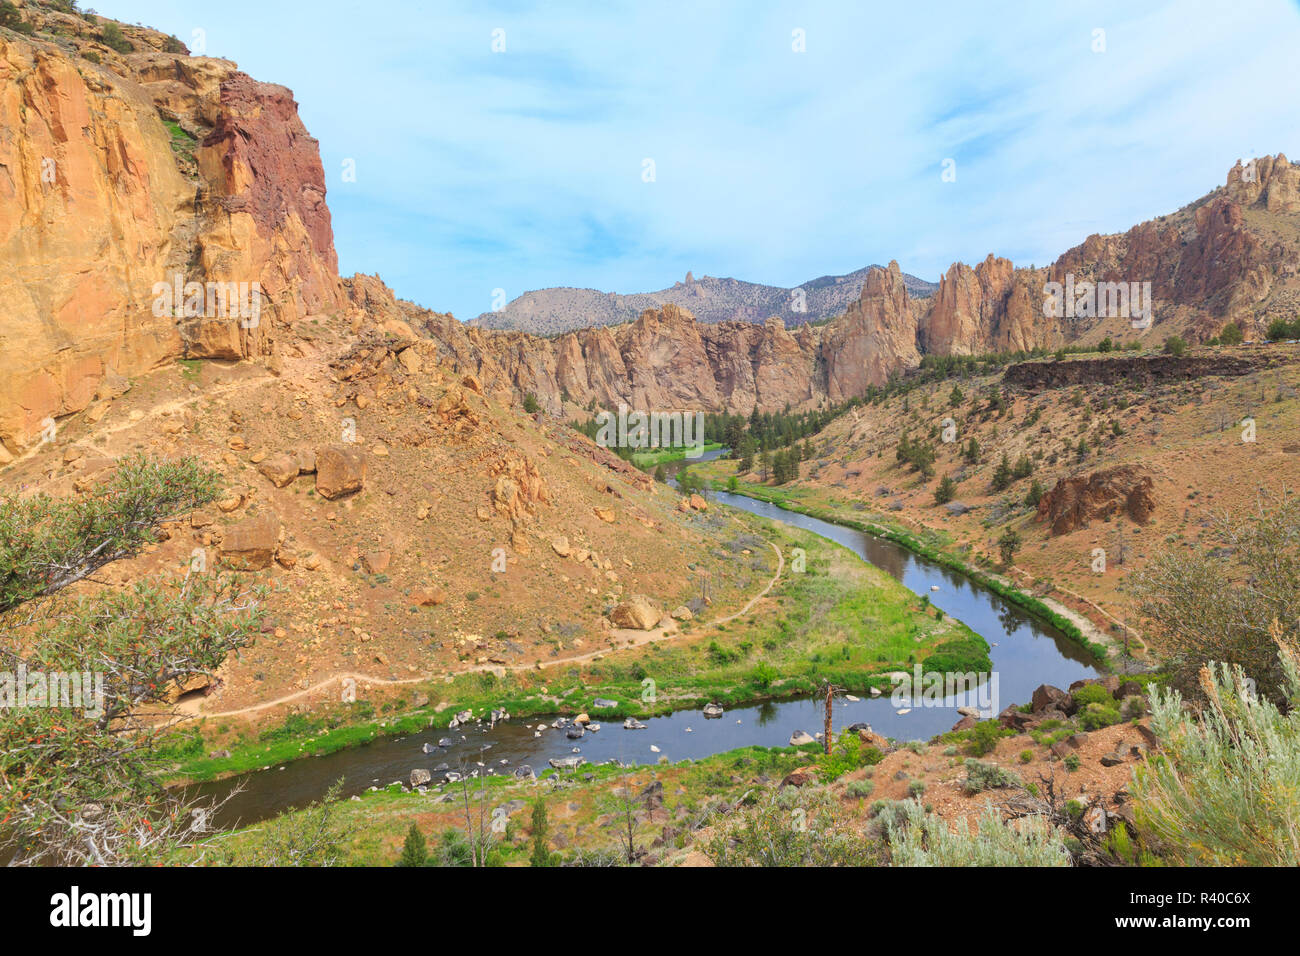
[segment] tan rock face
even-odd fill
[[[0,36],[0,253],[0,442],[11,454],[33,443],[44,421],[85,409],[106,382],[118,382],[182,355],[234,358],[275,355],[275,327],[343,303],[316,142],[303,129],[288,89],[255,82],[227,61],[153,52],[110,58],[98,67],[54,45]],[[173,286],[176,275],[191,283],[259,282],[264,297],[258,321],[217,316],[217,303],[204,299],[202,315],[176,317],[154,289],[157,284]],[[195,138],[179,153],[159,114],[160,108]],[[199,191],[210,199],[200,211],[193,200]]]
[[[364,484],[367,468],[365,456],[359,449],[345,445],[330,445],[316,450],[316,492],[329,501],[361,490]]]
[[[1133,466],[1120,466],[1086,475],[1060,479],[1052,490],[1043,496],[1038,505],[1037,519],[1050,522],[1052,535],[1061,535],[1088,526],[1089,522],[1122,514],[1143,527],[1150,522],[1156,507],[1151,476]]]
[[[904,285],[898,263],[892,261],[887,270],[873,268],[867,274],[860,299],[851,304],[844,317],[827,328],[821,347],[821,355],[827,371],[827,393],[832,402],[838,402],[864,394],[868,385],[883,386],[894,371],[919,365],[920,357],[917,347],[917,313]]]

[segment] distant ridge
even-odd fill
[[[501,311],[483,313],[468,324],[486,329],[523,331],[535,334],[550,335],[584,328],[625,323],[635,320],[643,310],[673,304],[688,309],[699,321],[712,324],[730,320],[761,322],[775,315],[789,327],[828,319],[843,313],[860,296],[864,279],[872,265],[845,275],[823,275],[790,289],[728,278],[704,276],[696,280],[690,272],[672,287],[654,292],[622,295],[590,289],[559,287],[526,292],[506,305]],[[905,273],[902,278],[910,296],[928,298],[939,286]]]

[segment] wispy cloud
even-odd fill
[[[1282,0],[1245,0],[1229,6],[1209,2],[1054,4],[701,4],[679,9],[640,3],[575,6],[521,3],[316,3],[311,14],[249,0],[100,0],[103,14],[166,29],[188,42],[195,27],[205,30],[210,54],[230,57],[257,78],[291,86],[322,149],[342,270],[378,272],[404,297],[469,318],[488,308],[496,287],[512,297],[534,287],[573,285],[628,292],[664,287],[690,270],[786,285],[892,258],[914,273],[933,279],[953,260],[979,260],[990,252],[1041,265],[1093,232],[1115,230],[1174,209],[1216,186],[1237,157],[1279,150],[1300,155],[1300,73],[1287,67],[1300,45],[1300,8]],[[344,184],[339,174],[344,159],[356,161],[357,182]],[[955,182],[940,179],[948,158],[956,162]],[[645,159],[654,160],[655,182],[642,180]],[[1104,30],[1105,51],[1095,52],[1096,30]]]

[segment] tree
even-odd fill
[[[1112,351],[1114,347],[1112,339],[1108,336],[1101,341],[1098,346],[1098,350],[1103,353],[1108,353]]]
[[[1017,480],[1030,476],[1033,471],[1033,465],[1027,454],[1022,454],[1016,463],[1012,473],[1012,479]]]
[[[665,483],[667,479],[665,468],[662,463],[655,468],[654,477],[655,481],[661,483]]]
[[[406,836],[402,851],[397,865],[403,867],[414,867],[427,865],[428,859],[428,852],[426,840],[416,823],[412,822]]]
[[[45,496],[0,501],[0,672],[96,676],[93,686],[65,687],[55,707],[0,707],[0,814],[18,862],[107,864],[157,862],[195,836],[177,821],[212,810],[169,794],[159,783],[159,745],[167,729],[165,717],[178,691],[197,677],[214,673],[230,652],[247,645],[260,628],[262,589],[241,583],[236,577],[190,571],[180,581],[170,576],[149,577],[130,588],[88,590],[71,600],[61,590],[114,558],[132,554],[157,537],[157,525],[167,517],[216,496],[217,476],[190,459],[170,463],[138,458],[126,461],[87,498],[60,502]],[[158,719],[143,725],[133,716],[148,707]]]
[[[1174,335],[1166,339],[1163,349],[1165,353],[1178,357],[1183,355],[1186,352],[1187,346],[1186,342],[1180,336]]]
[[[1202,536],[1203,546],[1162,548],[1131,581],[1138,610],[1147,621],[1146,635],[1164,652],[1172,684],[1187,697],[1201,697],[1200,668],[1209,660],[1241,668],[1258,682],[1259,692],[1280,704],[1287,703],[1282,661],[1272,631],[1279,621],[1282,641],[1294,647],[1300,637],[1300,534],[1300,497],[1287,494],[1263,497],[1253,511],[1215,515],[1212,526]],[[1231,563],[1219,555],[1231,554]]]
[[[1241,344],[1244,339],[1244,334],[1240,325],[1236,322],[1232,322],[1225,326],[1221,331],[1219,335],[1219,339],[1222,344],[1226,346],[1233,346]]]
[[[949,405],[954,408],[958,407],[964,399],[964,396],[958,385],[954,384],[953,388],[949,396]]]
[[[532,850],[530,857],[530,867],[547,867],[551,865],[552,855],[548,847],[549,823],[547,809],[544,799],[539,797],[533,801],[531,813],[531,828]]]
[[[1003,565],[1009,567],[1015,555],[1020,549],[1022,545],[1022,538],[1014,529],[1007,527],[998,540],[998,545]]]
[[[934,497],[936,504],[942,505],[951,502],[955,496],[957,487],[956,483],[951,476],[945,476],[940,482],[934,493]]]
[[[1044,494],[1044,490],[1039,481],[1035,477],[1025,498],[1025,503],[1031,507],[1037,507]]]
[[[537,413],[541,407],[535,393],[529,392],[524,396],[523,403],[523,407],[525,412],[530,415]]]
[[[1004,452],[995,470],[992,480],[992,487],[994,491],[1002,491],[1011,484],[1013,471],[1005,452]]]
[[[980,446],[976,438],[972,435],[969,439],[963,451],[963,456],[966,462],[970,464],[977,464],[980,456]]]

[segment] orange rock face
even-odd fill
[[[1120,466],[1086,475],[1060,479],[1054,488],[1039,501],[1037,512],[1038,521],[1049,521],[1053,535],[1065,534],[1077,529],[1087,527],[1090,521],[1124,514],[1143,527],[1149,523],[1156,507],[1151,476],[1132,466]]]
[[[156,52],[134,53],[111,65],[96,66],[51,43],[8,36],[0,38],[0,282],[0,457],[11,455],[38,441],[44,422],[85,409],[106,378],[129,377],[181,356],[240,358],[274,355],[276,327],[343,303],[317,145],[302,126],[289,90],[253,81],[227,61]],[[209,294],[196,315],[175,314],[176,301],[160,301],[155,285],[172,286],[178,275],[183,283],[256,283],[262,292],[259,317],[228,317]],[[177,124],[176,147],[159,111]]]

